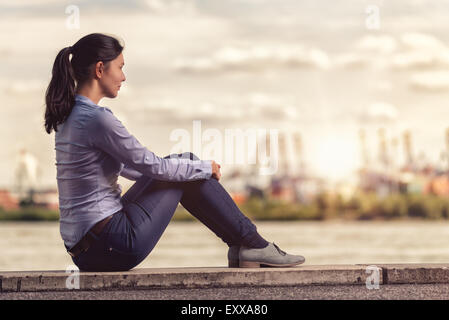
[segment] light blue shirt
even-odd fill
[[[60,222],[60,232],[65,245],[70,249],[86,234],[89,229],[99,221],[119,211],[123,208],[121,201],[122,188],[117,182],[119,175],[131,180],[136,180],[143,175],[166,181],[188,181],[211,178],[212,172],[212,160],[194,160],[183,158],[161,158],[140,144],[136,138],[130,134],[109,108],[99,106],[83,95],[76,95],[75,104],[70,115],[65,122],[59,125],[55,134],[57,181],[59,196]]]

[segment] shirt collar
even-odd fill
[[[75,97],[75,102],[80,102],[93,107],[98,107],[98,105],[96,104],[91,100],[85,96],[78,94],[76,94]]]

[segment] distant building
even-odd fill
[[[29,197],[30,193],[33,193],[37,186],[38,179],[39,167],[38,161],[36,157],[25,149],[21,149],[18,156],[16,160],[15,174],[16,178],[16,189],[20,199],[23,199]]]
[[[18,198],[12,195],[8,190],[4,189],[0,189],[0,207],[4,209],[5,210],[14,210],[19,208],[19,202]]]
[[[280,200],[288,202],[294,202],[296,199],[296,191],[293,185],[291,180],[287,177],[273,177],[272,181],[271,186],[270,198],[278,200]]]
[[[240,205],[245,203],[248,197],[244,192],[231,192],[229,193],[234,202],[238,205]]]
[[[38,206],[43,207],[54,210],[58,210],[59,208],[59,200],[58,193],[56,189],[49,189],[45,190],[40,190],[33,193],[33,203]]]
[[[325,181],[319,178],[302,175],[295,176],[273,177],[271,185],[269,195],[270,198],[284,201],[292,203],[310,203],[318,194],[324,190],[325,186]]]
[[[440,175],[430,180],[427,184],[425,188],[425,193],[429,193],[434,194],[440,196],[449,196],[449,177],[446,175]]]

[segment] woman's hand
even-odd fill
[[[222,167],[213,160],[212,161],[212,177],[213,177],[218,180],[221,178],[221,174],[220,169]]]

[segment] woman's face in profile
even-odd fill
[[[126,80],[125,76],[122,69],[124,65],[124,60],[123,53],[122,53],[113,60],[109,61],[108,65],[105,67],[103,76],[101,78],[99,83],[105,96],[109,98],[114,98],[117,96],[122,82]]]

